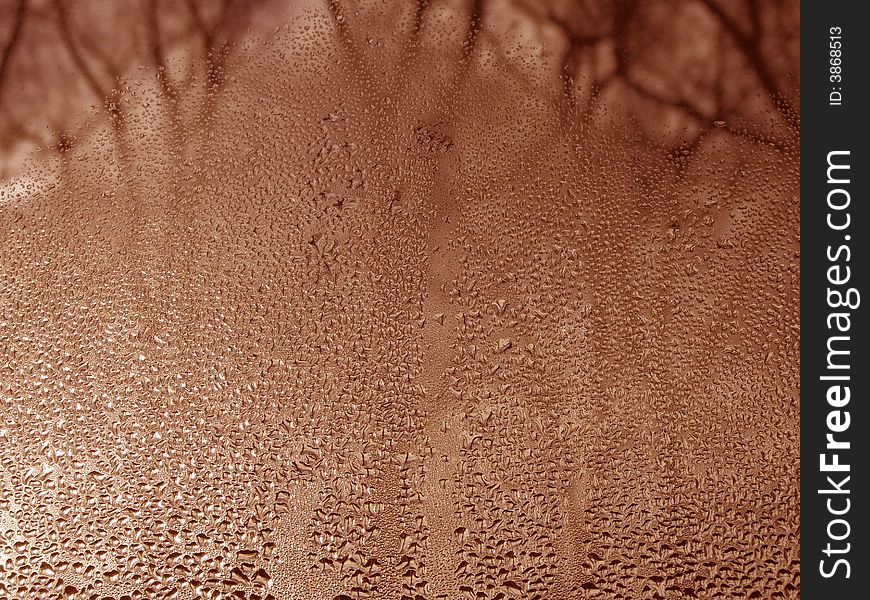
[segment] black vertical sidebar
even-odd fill
[[[849,600],[870,597],[870,533],[867,528],[869,473],[867,462],[870,433],[867,409],[870,369],[864,350],[868,344],[867,312],[870,296],[866,284],[870,261],[866,248],[870,231],[868,149],[866,126],[870,113],[866,79],[870,60],[870,26],[863,17],[866,3],[837,0],[801,3],[801,474],[801,598]]]

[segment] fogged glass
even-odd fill
[[[389,2],[45,1],[0,2],[0,232],[0,598],[434,600],[725,598],[799,597],[798,2],[515,0]]]

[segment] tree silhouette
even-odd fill
[[[481,62],[496,56],[527,86],[528,74],[507,55],[520,29],[527,43],[541,49],[542,65],[552,72],[550,94],[570,131],[593,117],[602,99],[615,100],[651,142],[674,146],[693,143],[700,133],[717,125],[734,134],[775,144],[797,130],[799,4],[777,0],[741,0],[727,4],[718,0],[542,0],[467,0],[458,4],[440,0],[386,0],[370,4],[380,11],[379,29],[387,32],[385,43],[405,49],[392,54],[400,64],[433,49],[444,52],[446,67],[459,83]],[[94,0],[3,0],[0,11],[0,176],[9,176],[24,153],[38,145],[62,153],[95,124],[107,121],[122,144],[125,115],[124,81],[145,77],[158,88],[170,146],[181,153],[193,141],[189,134],[214,111],[235,47],[251,36],[267,33],[263,23],[294,4],[277,0],[121,0],[110,5]],[[348,0],[323,0],[341,47],[356,54],[353,67],[361,73],[383,62],[365,43],[373,24],[359,5]],[[461,34],[444,36],[445,14]],[[267,15],[254,26],[253,14]],[[90,105],[98,109],[82,117]],[[769,118],[770,106],[778,119]]]
[[[2,22],[11,24],[0,30],[0,140],[0,176],[9,175],[22,154],[35,146],[50,147],[61,154],[70,148],[77,138],[99,123],[108,123],[115,133],[117,143],[121,143],[126,122],[124,82],[139,77],[140,68],[146,67],[161,93],[173,147],[180,148],[194,121],[209,117],[227,72],[227,63],[234,48],[247,32],[251,13],[269,3],[261,0],[186,0],[176,3],[165,0],[123,0],[109,4],[93,0],[50,0],[46,2],[23,1],[1,5]],[[97,108],[89,116],[85,116],[89,107]]]

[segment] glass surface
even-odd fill
[[[798,2],[501,0],[395,2],[41,1],[0,1],[0,161],[5,179],[0,192],[0,598],[434,600],[729,598],[799,597]]]

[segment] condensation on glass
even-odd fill
[[[471,0],[450,2],[128,2],[4,2],[0,44],[4,176],[0,202],[0,598],[314,600],[798,598],[799,589],[799,268],[797,3]]]

